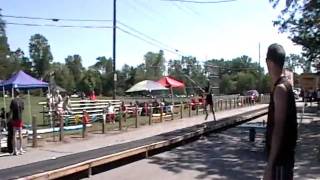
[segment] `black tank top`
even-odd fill
[[[280,146],[280,152],[279,152],[277,157],[276,158],[276,164],[283,164],[287,162],[291,157],[292,159],[292,153],[294,153],[297,137],[297,117],[295,100],[294,95],[291,84],[289,83],[285,77],[280,77],[276,82],[274,85],[273,90],[270,97],[270,102],[269,106],[267,126],[266,139],[266,145],[267,155],[268,157],[271,149],[272,136],[274,125],[274,111],[275,113],[274,104],[273,93],[275,89],[275,88],[278,84],[282,84],[286,87],[288,95],[287,102],[287,107],[286,116],[285,124],[283,129],[284,131],[283,138],[281,142],[283,142]]]

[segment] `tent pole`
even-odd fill
[[[5,94],[5,90],[4,86],[2,86],[3,96],[3,100],[5,113],[5,120],[7,118],[6,115],[6,103]]]
[[[174,105],[173,96],[173,90],[172,86],[170,86],[171,94],[172,105]]]
[[[12,90],[12,99],[14,99],[14,91],[13,86],[11,90]]]
[[[30,94],[30,90],[28,90],[28,102],[29,106],[28,111],[29,109],[29,115],[30,121],[28,122],[32,122],[32,118],[31,107]]]

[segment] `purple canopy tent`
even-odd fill
[[[12,98],[13,96],[13,90],[14,88],[19,89],[23,89],[28,90],[28,100],[29,106],[30,120],[31,122],[31,106],[29,89],[46,88],[48,88],[48,83],[42,81],[34,78],[21,70],[20,71],[13,75],[7,80],[1,82],[0,85],[1,86],[2,86],[4,101],[5,104],[5,90],[12,90]],[[6,108],[6,105],[4,104],[5,107],[3,108]]]
[[[48,83],[42,81],[34,78],[21,70],[20,71],[12,76],[11,77],[11,78],[2,82],[1,84],[6,90],[14,88],[21,89],[31,89],[42,88],[46,88],[48,87]]]

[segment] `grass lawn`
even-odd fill
[[[42,124],[42,114],[40,113],[42,110],[42,106],[37,103],[47,100],[46,99],[45,97],[34,96],[30,95],[31,113],[32,116],[36,116],[38,124]],[[23,120],[25,124],[31,124],[29,109],[30,106],[28,100],[28,95],[23,95],[22,98],[24,102],[24,106],[25,108],[23,112]],[[11,97],[7,97],[6,100],[6,111],[9,111],[10,101],[11,103]],[[4,107],[4,103],[2,98],[0,105],[1,108]]]

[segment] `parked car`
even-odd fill
[[[74,98],[79,98],[79,95],[77,94],[73,94],[69,97]]]
[[[259,97],[259,94],[257,90],[251,90],[247,91],[245,95],[250,97],[250,100],[254,102],[257,102]]]

